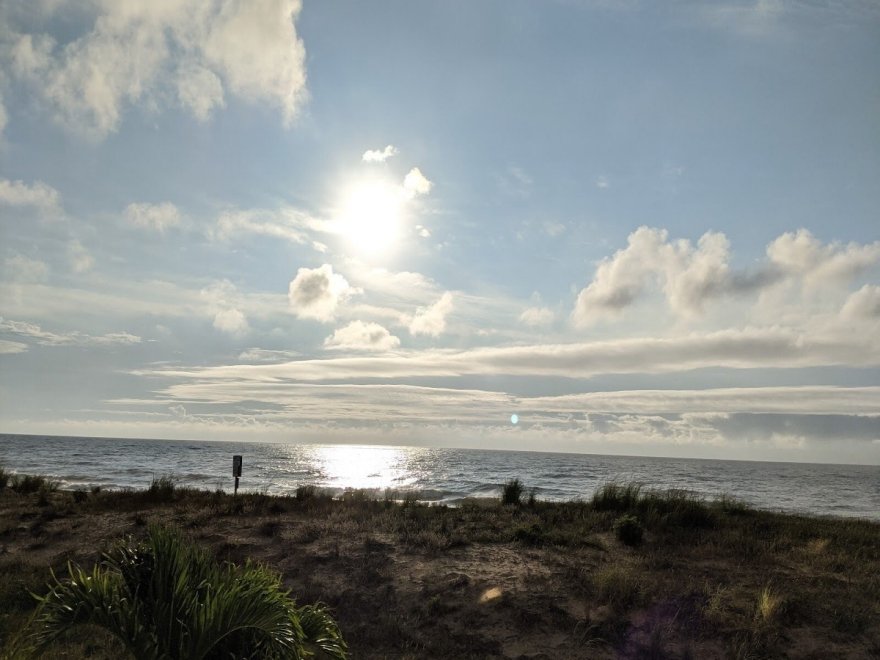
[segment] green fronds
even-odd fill
[[[277,575],[257,564],[219,564],[206,551],[186,543],[179,533],[152,526],[145,544],[123,543],[90,572],[69,564],[69,577],[61,581],[54,576],[49,593],[43,596],[21,646],[34,654],[43,651],[74,626],[86,623],[102,627],[120,639],[134,658],[143,659],[296,658],[321,657],[345,659],[347,650],[338,628],[323,606],[297,607]]]

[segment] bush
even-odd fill
[[[10,474],[0,467],[0,491],[4,490],[9,482]]]
[[[298,485],[295,492],[295,499],[298,501],[305,501],[310,500],[316,497],[318,491],[315,485],[308,484],[308,485]]]
[[[617,519],[613,525],[613,530],[620,541],[629,546],[637,546],[642,542],[644,530],[638,519],[632,515],[624,515]]]
[[[501,500],[503,505],[512,505],[519,506],[521,502],[521,498],[524,491],[524,488],[519,479],[513,479],[505,484],[502,488],[502,496]]]
[[[69,579],[54,578],[49,593],[42,597],[33,618],[12,650],[12,657],[43,654],[68,631],[85,623],[100,627],[117,637],[134,658],[224,658],[233,657],[296,658],[317,657],[340,660],[347,656],[346,647],[336,624],[322,605],[298,607],[282,585],[280,577],[258,564],[220,564],[205,551],[187,542],[179,533],[153,526],[144,545],[123,544],[90,571],[68,563]]]

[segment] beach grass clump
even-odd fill
[[[167,502],[173,499],[177,487],[174,475],[163,475],[157,478],[153,478],[149,487],[146,492],[147,499],[154,502]]]
[[[47,493],[58,491],[58,483],[40,475],[22,475],[14,474],[9,478],[8,483],[11,490],[20,494]]]
[[[644,530],[638,518],[630,514],[625,514],[617,519],[614,523],[612,529],[619,540],[626,545],[631,546],[638,546],[643,541]]]
[[[4,490],[7,486],[10,480],[10,474],[0,467],[0,491]]]
[[[501,501],[503,505],[510,505],[519,506],[521,503],[521,498],[524,492],[524,487],[521,481],[517,477],[504,484],[502,488],[502,492]]]
[[[249,562],[243,565],[217,562],[208,552],[187,542],[179,532],[153,525],[144,544],[123,543],[89,571],[71,562],[67,567],[68,578],[60,579],[53,574],[49,592],[41,598],[30,624],[12,645],[17,657],[40,657],[68,632],[84,624],[102,628],[118,639],[132,656],[140,658],[209,658],[232,657],[305,658],[319,652],[323,658],[344,659],[348,650],[336,623],[322,605],[299,607],[282,586],[280,577],[262,566]]]
[[[591,502],[595,511],[616,511],[620,512],[634,510],[639,502],[642,489],[642,485],[638,483],[629,483],[623,484],[615,482],[608,482],[599,487],[593,496]]]
[[[611,564],[600,569],[593,574],[593,586],[594,592],[599,602],[606,604],[616,611],[620,612],[628,610],[639,601],[643,587],[635,570],[630,566],[618,564]]]

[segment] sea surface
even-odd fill
[[[498,497],[503,483],[517,477],[542,500],[588,499],[599,486],[611,480],[640,482],[648,487],[687,489],[711,498],[727,493],[761,509],[880,520],[880,466],[867,466],[641,457],[533,452],[387,446],[335,445],[28,436],[0,434],[0,465],[8,471],[50,476],[64,488],[100,486],[105,489],[146,488],[157,477],[172,475],[181,485],[232,491],[232,455],[243,455],[242,491],[292,494],[299,485],[312,484],[341,493],[347,488],[374,489],[382,495],[388,488],[403,493],[416,490],[421,500],[452,505],[467,497]]]

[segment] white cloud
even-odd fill
[[[740,369],[800,368],[826,366],[846,366],[865,367],[880,366],[880,338],[847,333],[840,337],[811,336],[779,328],[749,328],[667,338],[638,338],[570,344],[488,347],[460,351],[434,350],[401,353],[395,356],[303,360],[279,365],[267,365],[244,372],[233,366],[204,369],[158,372],[163,374],[204,378],[286,378],[296,380],[322,380],[352,378],[383,378],[480,375],[551,376],[584,379],[603,374],[648,374],[673,373],[714,367]]]
[[[68,245],[68,257],[72,271],[78,274],[84,273],[89,271],[93,268],[95,263],[94,259],[85,247],[77,240],[71,240]]]
[[[249,330],[249,324],[246,316],[239,308],[240,297],[234,284],[226,279],[215,282],[200,292],[200,296],[206,303],[207,313],[213,317],[213,327],[232,336],[240,336],[246,334]]]
[[[442,296],[434,303],[427,307],[423,307],[418,309],[409,324],[409,330],[412,335],[426,335],[437,337],[445,331],[446,327],[446,317],[451,311],[453,307],[453,295],[449,292],[444,292]]]
[[[706,303],[726,296],[760,291],[785,280],[800,282],[807,289],[822,285],[844,285],[880,261],[880,241],[869,244],[823,244],[805,229],[783,234],[768,245],[766,262],[753,272],[736,272],[731,269],[729,242],[723,233],[706,232],[694,247],[689,240],[669,240],[667,231],[661,229],[641,227],[628,236],[628,246],[600,262],[592,282],[579,293],[572,318],[580,325],[588,325],[617,316],[634,303],[655,284],[660,284],[672,311],[681,316],[694,316],[702,313]]]
[[[48,34],[20,34],[10,54],[12,72],[18,78],[29,82],[59,122],[99,140],[117,129],[127,108],[137,106],[159,108],[173,97],[202,121],[216,108],[222,106],[224,91],[249,101],[270,103],[281,110],[286,124],[292,120],[306,96],[305,49],[293,25],[301,8],[300,0],[228,0],[143,3],[107,0],[90,5],[92,22],[87,32],[64,44],[56,44]],[[70,8],[60,2],[54,14],[62,21]],[[78,18],[90,15],[80,7]]]
[[[11,341],[0,339],[0,355],[5,354],[16,354],[26,352],[28,348],[26,344],[19,342]]]
[[[642,293],[652,276],[663,268],[670,258],[672,249],[667,243],[668,233],[664,230],[641,227],[628,236],[628,244],[625,249],[617,251],[612,257],[604,259],[598,266],[593,281],[579,293],[573,315],[575,321],[580,324],[587,325],[606,318],[616,316],[625,308],[632,304]]]
[[[880,241],[868,244],[849,243],[845,245],[838,243],[823,244],[807,229],[800,229],[795,232],[789,232],[780,236],[767,246],[767,255],[771,263],[788,275],[802,277],[806,287],[828,284],[844,283],[880,262]]]
[[[419,195],[425,195],[429,193],[434,184],[424,176],[418,167],[413,167],[405,177],[403,183],[403,189],[408,197],[413,198]]]
[[[44,282],[48,279],[49,271],[49,267],[44,261],[32,259],[20,254],[15,254],[4,261],[4,270],[7,278],[12,281],[23,282]]]
[[[851,319],[858,319],[862,318],[873,319],[880,319],[880,286],[874,285],[866,285],[849,296],[842,309],[841,314],[844,318]]]
[[[606,189],[610,188],[610,182],[608,178],[604,175],[600,175],[595,182],[596,187],[600,189]]]
[[[531,327],[545,326],[553,322],[555,318],[555,314],[551,309],[544,307],[530,307],[523,311],[519,318],[520,322]]]
[[[324,322],[328,322],[334,318],[337,308],[341,302],[358,291],[350,286],[346,279],[342,275],[333,272],[332,265],[325,264],[316,269],[299,268],[296,276],[289,284],[289,302],[295,314],[300,318],[313,319]]]
[[[209,238],[216,241],[227,241],[241,234],[250,234],[282,239],[295,244],[304,245],[309,244],[310,240],[308,235],[309,231],[327,232],[331,230],[329,224],[291,207],[284,207],[276,210],[259,209],[229,210],[222,212],[207,233]],[[322,244],[311,242],[317,251],[321,251]]]
[[[355,320],[344,327],[338,329],[330,336],[325,339],[324,344],[326,348],[355,350],[388,351],[399,347],[400,341],[398,337],[391,335],[387,329],[376,323]]]
[[[61,201],[58,191],[41,181],[29,185],[21,181],[13,181],[5,179],[0,179],[0,204],[16,207],[33,207],[48,212],[56,213],[60,211]]]
[[[164,233],[170,228],[180,226],[182,221],[180,212],[174,204],[167,202],[158,204],[140,203],[132,203],[127,206],[123,214],[127,223],[138,228]]]
[[[384,162],[398,153],[398,151],[394,146],[389,144],[383,150],[368,150],[363,153],[362,158],[363,162]]]
[[[127,345],[141,343],[141,337],[125,332],[111,333],[100,335],[91,335],[77,331],[58,333],[43,330],[39,325],[21,321],[7,320],[0,317],[0,332],[7,333],[32,340],[37,344],[49,346],[94,346]]]
[[[299,352],[288,350],[284,350],[264,349],[256,347],[252,347],[241,352],[238,357],[239,360],[249,362],[276,362],[280,360],[288,360],[300,356]]]
[[[241,311],[235,308],[229,308],[217,312],[213,321],[213,327],[221,331],[234,336],[240,336],[245,334],[249,331],[249,327],[247,319]]]
[[[215,108],[223,108],[225,104],[222,81],[212,70],[193,62],[182,64],[177,73],[177,93],[180,103],[191,111],[194,116],[201,121],[207,121],[210,117]]]
[[[431,234],[430,230],[422,225],[416,225],[415,229],[420,237],[425,238],[430,238]]]

